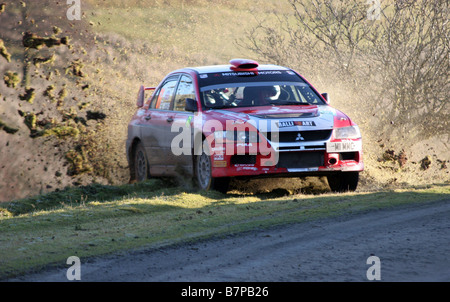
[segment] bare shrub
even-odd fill
[[[385,1],[380,9],[380,18],[372,20],[368,16],[370,6],[364,1],[310,0],[306,1],[288,0],[292,8],[292,15],[276,15],[279,27],[268,26],[263,20],[249,32],[246,40],[238,41],[238,44],[255,52],[274,63],[297,67],[313,76],[314,81],[318,78],[328,78],[349,90],[355,101],[352,105],[376,122],[377,132],[383,131],[387,137],[397,135],[413,139],[418,136],[423,137],[430,137],[448,130],[449,108],[447,98],[449,94],[448,72],[449,68],[449,35],[448,24],[449,9],[447,0]]]
[[[381,90],[383,100],[382,104],[390,104],[384,111],[387,120],[395,121],[403,133],[412,127],[422,136],[428,137],[438,133],[448,132],[449,105],[447,100],[450,89],[448,76],[449,64],[449,35],[448,20],[449,12],[448,1],[442,0],[434,0],[432,1],[410,1],[401,5],[397,2],[389,10],[385,8],[384,20],[370,38],[371,58],[379,68],[383,77],[374,78]]]

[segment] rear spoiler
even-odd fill
[[[136,107],[142,107],[144,105],[145,91],[150,90],[154,90],[157,88],[155,87],[144,87],[142,84],[139,89],[136,105],[138,106]]]

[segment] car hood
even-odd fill
[[[312,130],[317,130],[332,129],[335,124],[339,123],[341,128],[343,122],[351,124],[350,119],[343,113],[327,105],[311,105],[305,106],[294,105],[290,106],[274,106],[252,107],[244,107],[208,110],[208,117],[225,122],[231,120],[235,123],[240,123],[250,122],[254,123],[259,130],[267,130],[275,125],[279,128],[279,131]]]

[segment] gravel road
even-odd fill
[[[257,230],[243,234],[157,249],[148,249],[89,259],[81,259],[81,281],[156,281],[205,282],[215,281],[226,282],[250,281],[254,282],[341,281],[368,281],[367,271],[378,272],[381,281],[450,281],[450,199],[427,204],[411,205],[319,220],[269,229]],[[69,264],[60,268],[8,281],[67,281],[66,274]],[[376,256],[380,261],[378,267],[376,262],[366,262],[369,256]]]

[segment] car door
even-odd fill
[[[185,111],[186,99],[196,99],[194,82],[189,75],[186,74],[181,76],[175,96],[173,108],[175,115],[172,127],[172,132],[171,136],[172,140],[171,151],[175,156],[175,172],[178,174],[186,175],[184,174],[193,175],[192,147],[193,145],[192,137],[193,139],[193,131],[194,113],[192,112]]]
[[[171,109],[172,102],[177,85],[179,76],[174,76],[168,78],[155,93],[148,109],[144,116],[145,126],[141,127],[141,136],[143,140],[143,144],[146,151],[149,164],[150,175],[159,176],[170,175],[176,160],[170,151],[171,135],[171,127],[175,114]]]

